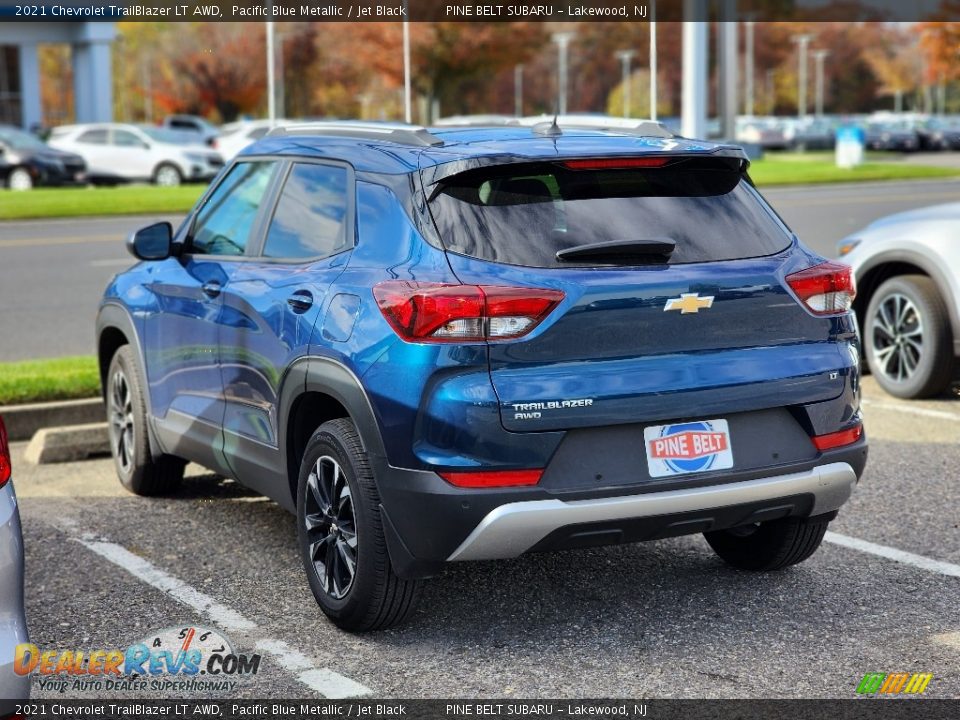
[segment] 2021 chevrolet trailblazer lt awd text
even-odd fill
[[[185,461],[194,461],[268,496],[295,514],[306,575],[320,607],[338,626],[356,631],[388,627],[411,614],[421,581],[451,562],[512,557],[532,551],[628,542],[702,532],[719,557],[740,568],[770,571],[801,562],[817,550],[827,527],[858,482],[867,457],[859,407],[860,345],[851,306],[855,293],[851,270],[807,250],[754,190],[741,149],[681,139],[648,121],[633,128],[572,127],[550,122],[531,127],[444,128],[348,123],[279,128],[244,151],[222,172],[176,233],[166,222],[139,230],[128,242],[141,263],[114,278],[105,292],[96,327],[116,470],[127,489],[142,496],[168,492],[182,479]]]

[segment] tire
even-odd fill
[[[122,485],[131,493],[142,496],[152,496],[168,494],[177,488],[182,481],[186,462],[181,459],[167,455],[153,457],[150,450],[146,408],[140,377],[132,348],[127,344],[118,349],[111,360],[106,380],[106,394],[107,416],[111,451],[118,477]]]
[[[393,571],[387,549],[380,513],[380,500],[373,474],[354,425],[349,419],[337,419],[323,424],[312,436],[306,448],[299,476],[297,502],[298,539],[303,563],[311,589],[321,609],[341,629],[357,632],[384,629],[400,623],[409,617],[419,597],[421,582],[400,579]]]
[[[803,562],[819,548],[830,520],[817,521],[803,520],[796,518],[786,518],[745,527],[704,533],[704,537],[717,555],[730,565],[743,570],[762,571],[775,571]]]
[[[177,167],[170,163],[162,163],[154,170],[153,177],[153,183],[159,186],[170,187],[178,186],[182,183],[183,179],[181,172]]]
[[[904,275],[889,279],[876,290],[870,301],[862,330],[866,358],[872,374],[883,389],[894,396],[911,399],[935,396],[944,392],[953,380],[954,364],[953,336],[947,309],[932,279],[922,275]]]
[[[7,185],[11,190],[20,191],[24,191],[32,189],[34,185],[32,176],[26,168],[19,167],[12,170],[9,174],[7,180]]]

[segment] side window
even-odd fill
[[[87,144],[95,144],[102,145],[107,143],[107,129],[92,129],[82,133],[77,139],[77,142]]]
[[[286,180],[268,231],[263,253],[266,257],[300,259],[323,257],[331,255],[347,246],[347,195],[348,173],[344,167],[318,164],[295,164]]]
[[[113,130],[112,144],[117,146],[139,148],[144,147],[144,142],[132,133],[124,130]]]
[[[236,164],[207,200],[199,211],[193,228],[190,252],[197,254],[224,255],[240,256],[245,252],[260,205],[276,169],[276,162],[245,162]]]

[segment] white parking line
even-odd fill
[[[75,541],[144,582],[162,591],[181,603],[196,610],[226,630],[248,632],[256,629],[258,625],[238,612],[155,566],[147,560],[131,552],[119,544],[105,541],[73,537]],[[273,639],[262,639],[254,642],[255,648],[274,657],[284,669],[295,674],[298,680],[307,687],[326,698],[337,699],[366,696],[372,694],[372,689],[326,668],[316,668],[307,656],[282,641]],[[68,531],[73,524],[61,518],[57,526]]]
[[[255,623],[245,618],[239,613],[154,566],[149,562],[116,543],[78,539],[79,543],[148,584],[168,594],[181,603],[197,610],[225,629],[232,630],[249,631],[256,627]]]
[[[829,542],[852,549],[881,557],[946,576],[960,578],[960,565],[940,561],[887,546],[832,532],[827,532],[824,539]]]
[[[960,650],[960,632],[949,632],[932,636],[931,640],[936,643],[941,645],[955,649]]]
[[[315,669],[308,658],[282,641],[274,640],[264,640],[257,643],[255,648],[274,656],[283,668],[296,674],[301,682],[327,698],[338,699],[357,697],[370,694],[370,689],[348,678],[328,669]]]
[[[948,411],[936,410],[912,406],[893,402],[875,401],[867,399],[862,399],[861,403],[866,406],[879,409],[905,413],[925,417],[960,422],[960,415]]]

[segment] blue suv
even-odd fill
[[[404,125],[343,123],[277,128],[227,166],[176,232],[165,222],[136,231],[127,244],[141,262],[112,279],[96,321],[99,355],[116,469],[124,487],[141,496],[168,493],[181,481],[187,460],[234,479],[296,514],[300,551],[312,591],[323,611],[342,629],[367,630],[388,627],[411,614],[422,581],[449,563],[700,533],[720,557],[738,568],[773,571],[812,555],[863,471],[867,455],[859,408],[860,344],[851,305],[856,290],[849,268],[817,256],[799,242],[753,187],[741,149],[677,138],[652,122],[625,129],[560,127],[556,122],[529,127],[427,129]]]

